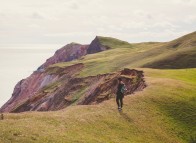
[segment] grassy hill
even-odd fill
[[[146,63],[143,67],[159,68],[164,69],[175,68],[173,69],[190,68],[195,68],[196,66],[196,32],[194,32],[179,38],[170,42],[165,43],[164,45],[159,48],[167,50],[164,52],[168,52],[165,56],[157,59],[148,63]]]
[[[99,40],[100,43],[105,46],[112,48],[130,48],[133,46],[131,44],[125,41],[120,40],[115,38],[109,37],[97,36]]]
[[[0,142],[4,143],[13,142],[30,142],[51,142],[80,143],[97,143],[101,142],[114,143],[125,143],[130,142],[139,143],[143,142],[148,143],[194,143],[196,140],[196,119],[196,79],[195,77],[196,69],[172,70],[163,70],[143,69],[145,73],[146,79],[148,86],[143,92],[139,92],[133,95],[126,96],[124,100],[125,104],[124,108],[122,112],[118,112],[114,99],[110,100],[98,105],[82,106],[72,106],[60,111],[52,112],[30,112],[18,114],[4,114],[5,120],[0,120]]]
[[[144,91],[135,93],[135,94],[126,96],[124,100],[125,104],[123,111],[119,112],[116,106],[115,99],[108,100],[98,105],[82,106],[71,106],[63,110],[52,112],[29,112],[18,114],[4,114],[5,119],[0,121],[0,142],[4,143],[15,142],[30,142],[47,142],[88,143],[139,143],[143,142],[148,143],[196,143],[196,98],[196,54],[195,37],[196,33],[192,33],[173,41],[164,43],[153,42],[132,44],[112,38],[104,37],[99,37],[102,44],[112,48],[106,51],[94,54],[91,54],[71,62],[60,63],[52,65],[47,69],[49,73],[56,69],[79,63],[83,63],[85,67],[78,76],[84,77],[87,76],[113,72],[125,68],[137,68],[144,71],[147,87]],[[152,69],[147,67],[158,68]],[[179,68],[187,68],[185,69],[177,69]]]
[[[151,42],[131,44],[117,39],[106,37],[98,37],[103,45],[110,47],[114,47],[112,49],[98,53],[88,55],[80,59],[71,62],[59,63],[52,65],[52,67],[66,67],[66,66],[78,63],[84,63],[86,67],[80,74],[82,76],[95,75],[108,72],[113,72],[127,67],[134,68],[139,68],[143,67],[147,68],[166,69],[175,69],[192,68],[196,68],[196,32],[190,34],[173,41],[164,43],[156,42]],[[181,43],[180,45],[177,43]]]

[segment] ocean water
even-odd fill
[[[15,86],[19,81],[27,77],[31,74],[43,63],[50,57],[55,53],[55,51],[61,47],[60,45],[35,45],[33,46],[15,46],[17,47],[11,46],[0,46],[0,107],[11,97]]]

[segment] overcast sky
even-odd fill
[[[191,32],[196,31],[196,0],[118,0],[0,0],[0,44],[66,44],[72,42],[78,42],[83,44],[90,43],[96,35],[116,37],[117,38],[131,42],[154,41],[167,41]]]

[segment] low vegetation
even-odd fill
[[[194,77],[190,78],[196,71],[196,69],[176,70],[161,70],[143,69],[145,73],[146,79],[148,86],[144,91],[131,95],[126,96],[124,108],[122,112],[118,112],[114,98],[98,105],[82,106],[72,106],[60,111],[52,112],[29,112],[18,114],[4,114],[4,120],[0,120],[0,142],[25,142],[63,142],[72,143],[81,142],[90,143],[107,142],[116,143],[120,142],[122,143],[133,142],[138,143],[142,142],[149,143],[158,143],[156,142],[165,143],[190,143],[195,142],[196,132],[195,120],[196,114],[196,89],[195,85],[196,81]],[[183,78],[179,76],[184,74]]]
[[[102,142],[112,143],[196,143],[196,98],[196,59],[195,50],[196,52],[195,38],[196,32],[173,41],[165,43],[159,43],[151,42],[147,43],[131,44],[116,39],[104,37],[99,37],[101,43],[112,48],[103,52],[88,55],[72,62],[59,63],[52,65],[47,69],[49,73],[53,73],[57,70],[74,64],[81,63],[85,66],[78,76],[81,77],[113,72],[125,68],[135,68],[144,71],[147,88],[140,92],[125,97],[123,111],[119,113],[114,99],[109,100],[97,105],[79,106],[71,106],[59,111],[51,112],[28,112],[17,114],[4,114],[4,120],[0,120],[0,142],[5,143],[16,142],[25,143],[37,142],[44,143],[56,142],[71,143],[104,143]],[[86,89],[82,89],[70,100],[74,100],[81,96]],[[187,66],[191,62],[191,66]]]

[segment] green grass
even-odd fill
[[[88,89],[88,87],[84,87],[80,89],[78,91],[72,95],[72,100],[71,98],[72,105],[76,105],[79,98],[81,98]]]
[[[63,81],[60,80],[58,81],[53,82],[48,85],[44,86],[42,89],[43,92],[47,93],[51,93],[55,91],[56,89],[60,87],[62,83],[61,82]]]
[[[88,55],[72,62],[62,63],[58,63],[50,66],[47,70],[48,74],[53,74],[67,66],[79,63],[84,63],[84,67],[79,76],[83,77],[93,75],[95,75],[117,71],[126,67],[131,68],[138,68],[144,71],[147,88],[132,95],[126,96],[124,100],[125,104],[122,112],[118,112],[115,99],[108,100],[98,105],[82,106],[71,106],[63,110],[52,112],[29,112],[18,114],[4,114],[5,119],[0,121],[0,142],[4,143],[8,143],[12,142],[17,143],[35,142],[46,143],[60,142],[71,143],[133,143],[192,143],[196,142],[196,84],[196,68],[182,69],[171,69],[165,70],[145,68],[141,68],[148,64],[158,65],[156,61],[164,62],[173,57],[177,57],[184,52],[188,54],[182,59],[177,58],[182,64],[179,68],[186,67],[187,61],[191,61],[193,65],[196,62],[194,57],[195,32],[189,35],[167,43],[155,43],[151,42],[147,43],[131,44],[115,39],[104,37],[98,37],[103,45],[110,46],[112,49],[102,52]],[[45,92],[50,92],[58,86],[58,82],[56,82],[45,88]],[[82,89],[74,92],[73,100],[81,96],[86,89]],[[174,68],[171,63],[165,62],[170,68]],[[192,54],[194,56],[188,56]]]
[[[107,46],[111,48],[130,48],[133,46],[131,44],[125,41],[120,40],[115,38],[107,37],[98,36],[99,41],[102,45]]]
[[[124,100],[125,102],[123,112],[118,112],[114,98],[98,105],[82,106],[71,106],[63,110],[54,112],[30,112],[18,114],[4,114],[5,120],[0,120],[0,142],[4,143],[13,142],[30,142],[50,142],[85,143],[97,143],[101,142],[114,143],[126,143],[128,142],[139,143],[143,142],[148,143],[191,143],[191,138],[196,138],[196,124],[195,120],[196,114],[196,89],[195,85],[196,81],[195,78],[189,78],[194,74],[196,69],[178,70],[161,70],[143,69],[145,73],[146,79],[148,86],[145,90],[132,95],[126,96]],[[183,78],[179,77],[184,74]]]
[[[167,42],[165,46],[169,48],[178,49],[178,48],[182,48],[187,47],[185,48],[195,47],[196,45],[196,32],[192,32],[192,33],[185,35],[179,38],[169,42]]]
[[[130,43],[113,38],[107,37],[102,37],[98,36],[99,40],[101,44],[112,48],[109,50],[94,54],[91,54],[81,58],[81,59],[66,63],[58,63],[50,66],[55,67],[55,66],[60,67],[66,67],[66,66],[78,63],[84,63],[86,68],[81,72],[80,76],[96,75],[99,74],[116,71],[126,67],[135,68],[143,67],[147,68],[168,69],[196,68],[196,39],[195,41],[196,36],[196,32],[189,34],[177,39],[170,42],[161,43],[157,42],[149,42],[130,44]],[[54,68],[52,72],[56,72]]]
[[[178,49],[176,52],[176,49],[169,50],[167,54],[164,57],[162,53],[161,55],[162,57],[155,60],[149,62],[143,65],[143,67],[157,68],[160,69],[176,69],[191,68],[195,68],[196,66],[196,47],[187,47],[185,48]]]
[[[122,69],[128,66],[135,67],[139,67],[149,60],[145,60],[145,57],[148,57],[149,55],[144,53],[150,49],[152,49],[151,47],[147,45],[147,47],[119,48],[113,49],[98,53],[94,54],[91,54],[86,56],[81,59],[77,60],[71,62],[59,63],[52,65],[52,67],[58,67],[62,68],[73,64],[80,63],[84,63],[85,67],[81,73],[80,72],[80,76],[85,76],[101,74],[105,73],[112,72]]]
[[[190,83],[194,85],[195,83],[196,85],[196,68],[192,68],[190,69],[182,69],[176,70],[172,69],[164,70],[152,69],[154,70],[150,69],[145,69],[147,76],[159,77],[163,78],[174,79],[182,81],[187,83],[190,84]]]

